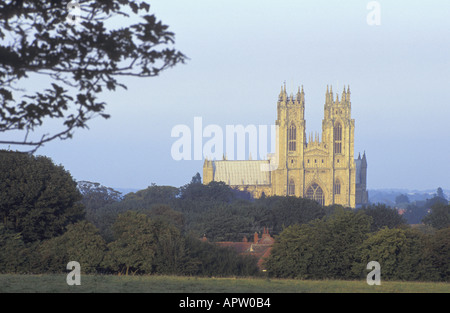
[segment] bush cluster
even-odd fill
[[[271,276],[283,278],[322,279],[364,279],[368,273],[367,265],[371,260],[380,263],[382,280],[427,281],[449,281],[450,275],[450,228],[424,230],[406,225],[395,226],[391,228],[385,225],[371,231],[372,219],[370,212],[364,210],[356,211],[343,211],[336,211],[333,215],[306,224],[289,226],[278,236],[266,265]]]

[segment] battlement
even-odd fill
[[[341,99],[339,99],[339,95],[340,94],[336,93],[336,97],[334,99],[334,95],[331,84],[330,87],[327,84],[327,89],[325,97],[325,106],[351,106],[350,98],[350,94],[351,95],[349,86],[347,86],[347,91],[344,85],[343,91],[341,95]]]
[[[278,98],[278,103],[281,104],[289,104],[293,105],[295,104],[300,105],[304,105],[305,101],[304,94],[303,86],[299,87],[297,92],[295,96],[292,92],[289,96],[286,90],[286,84],[283,84],[285,85],[281,87],[281,91]]]

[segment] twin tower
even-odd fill
[[[318,134],[306,136],[305,105],[305,94],[302,86],[295,95],[288,95],[284,84],[278,97],[277,106],[277,132],[276,153],[271,155],[268,160],[245,160],[235,161],[223,160],[205,161],[203,168],[203,183],[207,185],[211,181],[222,181],[237,189],[248,191],[255,197],[277,195],[302,197],[312,199],[323,205],[339,204],[344,206],[353,208],[368,203],[368,194],[366,188],[367,166],[366,155],[354,157],[354,140],[355,120],[351,118],[350,88],[345,86],[339,99],[339,94],[334,95],[332,87],[328,87],[325,95],[324,114],[321,140]],[[271,162],[277,164],[269,170]]]

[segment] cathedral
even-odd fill
[[[277,195],[282,196],[294,196],[312,199],[323,205],[339,204],[348,207],[355,208],[368,203],[368,193],[366,189],[367,166],[366,155],[359,155],[355,160],[354,151],[354,140],[355,120],[351,118],[350,88],[344,89],[340,99],[337,93],[335,98],[332,87],[328,87],[325,95],[324,116],[322,123],[322,135],[306,135],[305,106],[305,97],[303,87],[299,88],[297,93],[288,95],[284,84],[281,88],[277,103],[277,116],[276,125],[277,129],[276,152],[269,155],[267,160],[205,160],[203,167],[203,183],[207,184],[212,181],[221,181],[237,189],[250,192],[254,198]]]

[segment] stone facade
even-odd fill
[[[225,160],[205,160],[203,168],[203,183],[207,184],[212,181],[222,181],[237,189],[249,191],[254,197],[277,195],[304,197],[312,199],[323,205],[339,204],[345,206],[354,208],[360,205],[368,203],[368,196],[366,188],[367,162],[365,153],[356,159],[354,157],[354,142],[355,120],[351,118],[350,88],[344,88],[340,100],[338,94],[334,97],[333,89],[328,87],[325,95],[324,116],[322,123],[322,136],[315,134],[306,135],[305,106],[305,94],[302,86],[295,95],[288,95],[284,84],[278,97],[277,106],[277,134],[276,153],[269,155],[268,160],[245,160],[239,161]]]

